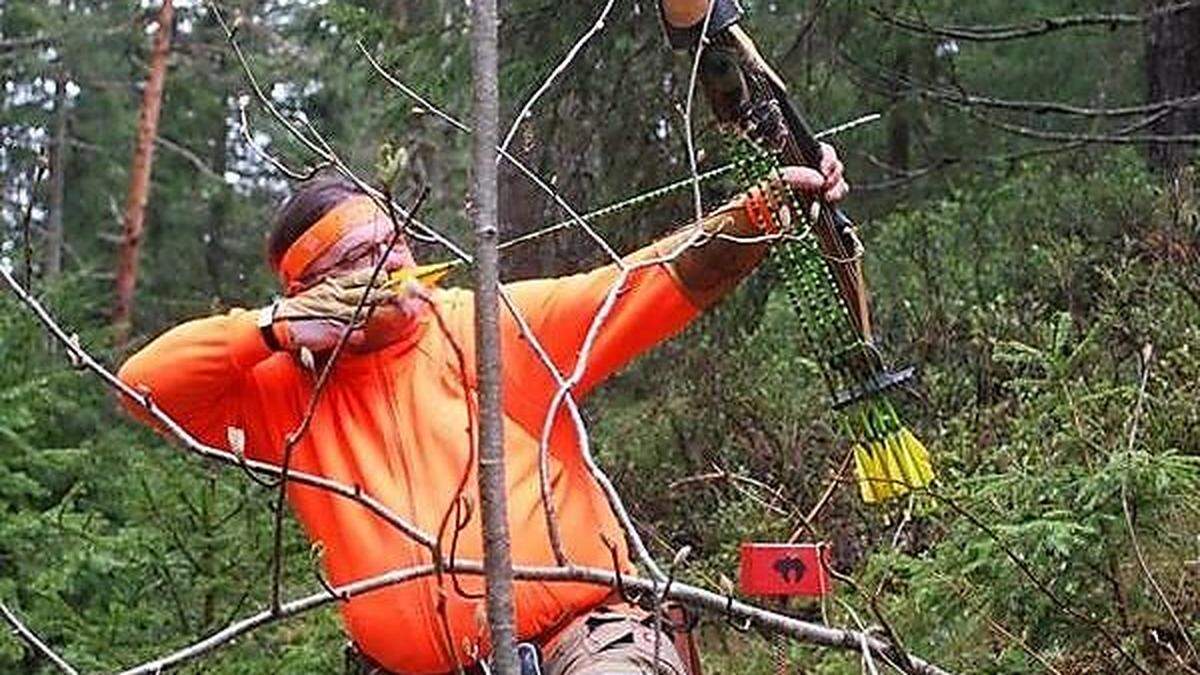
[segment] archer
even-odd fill
[[[289,467],[357,487],[425,532],[436,532],[463,496],[477,504],[471,431],[474,427],[473,294],[468,290],[389,285],[388,275],[417,265],[404,241],[389,248],[394,226],[388,214],[348,181],[327,174],[301,184],[278,211],[268,245],[269,262],[285,294],[271,305],[186,322],[166,332],[128,360],[119,373],[124,382],[149,391],[155,403],[204,443],[224,446],[231,427],[244,431],[246,457],[282,466],[287,435],[301,424],[316,381],[298,354],[328,355],[348,328],[351,335],[313,412],[307,433],[295,444]],[[571,392],[578,399],[632,359],[677,332],[725,295],[762,260],[781,209],[766,188],[742,194],[699,222],[627,256],[631,270],[607,319],[599,329],[581,381]],[[439,577],[428,576],[353,597],[341,605],[347,631],[365,661],[383,671],[401,673],[483,672],[477,663],[489,649],[480,623],[482,579],[459,578],[452,589]],[[547,674],[686,672],[678,653],[663,639],[658,667],[653,664],[654,630],[644,611],[625,602],[606,586],[519,580],[514,586],[518,637],[540,651]],[[505,403],[505,447],[513,564],[555,566],[539,483],[539,436],[557,384],[507,313],[501,323]],[[431,552],[355,502],[315,488],[290,482],[287,497],[309,536],[323,547],[326,576],[335,586],[431,561]],[[618,563],[624,573],[633,571],[622,530],[583,462],[571,422],[564,412],[555,418],[549,442],[552,494],[566,559],[577,566],[610,568],[613,560],[604,540],[618,543]],[[511,283],[507,291],[560,372],[571,372],[590,324],[622,271],[612,264],[576,276]],[[837,155],[825,145],[820,170],[786,166],[780,179],[793,189],[836,203],[849,191]],[[458,559],[483,558],[478,517],[452,535]],[[692,26],[696,0],[665,0],[665,16],[676,28]],[[350,325],[363,295],[370,310],[365,321]],[[376,266],[386,273],[370,284]],[[449,556],[452,541],[445,539],[442,554]]]

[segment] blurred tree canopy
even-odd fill
[[[894,507],[869,508],[845,485],[811,526],[835,547],[835,566],[854,577],[826,607],[795,603],[787,611],[844,625],[886,619],[911,650],[958,673],[1128,673],[1132,667],[1103,636],[1110,633],[1147,670],[1196,673],[1200,615],[1200,206],[1195,181],[1200,130],[1200,4],[1159,1],[746,0],[747,26],[818,129],[878,111],[883,118],[834,138],[855,189],[847,207],[862,223],[877,322],[895,360],[919,365],[922,383],[901,401],[940,468],[935,490]],[[186,455],[119,414],[99,383],[74,371],[15,298],[0,299],[0,597],[64,657],[83,670],[113,670],[164,654],[265,606],[270,563],[271,491]],[[794,319],[767,266],[686,333],[611,381],[586,406],[595,444],[660,558],[687,544],[696,550],[682,576],[714,587],[735,574],[739,541],[785,541],[828,484],[847,451],[832,430],[817,369],[796,348]],[[0,256],[84,343],[110,365],[120,361],[109,325],[121,214],[158,1],[8,0],[0,5]],[[465,119],[470,105],[466,5],[448,0],[226,0],[218,2],[266,95],[288,118],[316,129],[359,174],[375,182],[394,168],[396,195],[432,188],[423,217],[463,242],[469,139],[383,81],[358,46],[444,111]],[[266,232],[290,181],[263,153],[302,173],[315,158],[263,108],[207,3],[178,0],[136,294],[133,347],[186,318],[267,302],[275,287],[263,261]],[[665,47],[653,1],[618,0],[606,24],[526,120],[511,149],[577,208],[590,211],[688,175],[684,110],[690,61]],[[511,117],[597,16],[603,3],[510,0],[501,4],[503,121]],[[334,611],[324,609],[261,631],[184,670],[199,672],[337,672],[345,642]],[[857,657],[733,632],[717,617],[700,625],[708,671],[770,673],[782,657],[803,673],[859,673]],[[604,260],[593,241],[573,229],[505,251],[507,279],[573,273]],[[596,222],[619,250],[629,250],[687,220],[691,201],[686,189]],[[514,237],[566,216],[517,172],[502,170],[502,233]],[[315,587],[305,538],[289,524],[287,592],[298,595]],[[51,672],[52,665],[15,639],[0,640],[0,672]],[[720,165],[727,152],[699,98],[695,126],[701,169]],[[703,187],[709,208],[731,196],[732,183],[717,180]],[[445,251],[421,244],[418,258],[442,259]]]

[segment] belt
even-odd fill
[[[347,645],[346,653],[347,667],[346,671],[360,675],[392,675],[351,644]],[[517,654],[520,667],[520,675],[542,675],[541,664],[542,658],[541,651],[535,643],[523,642],[517,645]],[[490,668],[485,662],[479,662],[463,668],[464,675],[493,675]],[[448,675],[456,675],[456,671],[451,671]]]

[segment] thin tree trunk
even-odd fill
[[[148,199],[152,163],[166,73],[173,18],[172,0],[164,0],[157,18],[158,26],[150,61],[150,71],[144,88],[142,105],[139,114],[134,152],[131,166],[129,187],[123,218],[123,237],[119,255],[116,282],[116,300],[113,318],[118,346],[124,346],[129,333],[140,246],[144,231],[145,212]]]
[[[50,164],[51,176],[47,228],[44,243],[44,266],[43,273],[46,280],[50,281],[58,277],[61,271],[62,249],[64,240],[63,227],[63,214],[65,198],[65,173],[68,149],[67,139],[68,117],[66,86],[69,79],[65,69],[60,69],[56,78],[54,142],[51,149]]]
[[[894,68],[898,76],[892,92],[893,105],[888,116],[888,161],[894,167],[904,170],[910,169],[911,126],[910,113],[911,105],[908,99],[908,85],[903,83],[910,77],[911,63],[911,45],[906,41],[897,47],[894,63]]]
[[[1147,103],[1154,103],[1165,100],[1190,96],[1200,93],[1200,6],[1194,6],[1186,9],[1152,14],[1146,24],[1146,72],[1148,88]],[[1194,156],[1193,146],[1185,144],[1156,144],[1148,146],[1148,158],[1151,168],[1168,175],[1186,166]],[[1200,132],[1200,107],[1193,106],[1170,113],[1153,125],[1154,134],[1171,135]],[[1151,11],[1168,3],[1164,0],[1147,0],[1147,10]]]
[[[500,346],[498,323],[498,193],[495,148],[498,142],[498,48],[496,0],[474,0],[471,7],[473,92],[472,197],[476,239],[476,338],[480,420],[478,481],[481,498],[488,622],[493,653],[492,670],[501,675],[519,675],[516,655],[512,573],[503,444]]]

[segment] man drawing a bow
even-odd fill
[[[290,468],[355,486],[426,533],[436,533],[455,503],[464,474],[466,500],[477,504],[472,449],[474,384],[473,293],[459,289],[420,291],[368,285],[372,270],[385,252],[384,272],[416,266],[404,243],[386,251],[394,226],[386,213],[348,181],[324,175],[302,184],[279,210],[269,242],[269,261],[284,290],[284,298],[260,310],[238,310],[185,323],[163,334],[123,364],[121,378],[150,392],[154,402],[205,443],[226,447],[231,429],[243,430],[246,456],[281,465],[287,435],[301,423],[316,380],[297,355],[303,349],[321,357],[339,340],[363,294],[372,309],[365,324],[355,328],[318,401],[307,431],[293,450]],[[769,245],[761,242],[775,220],[761,211],[782,209],[762,190],[750,190],[695,224],[629,255],[630,263],[680,253],[668,262],[638,267],[630,274],[599,333],[574,396],[578,399],[635,357],[673,335],[726,294],[761,261]],[[363,659],[379,672],[420,673],[480,672],[488,651],[486,630],[480,626],[482,579],[460,575],[454,585],[442,576],[429,575],[350,598],[341,605],[346,629]],[[669,639],[662,640],[658,665],[653,664],[655,632],[644,611],[625,603],[609,587],[579,583],[519,581],[514,585],[518,636],[541,652],[542,670],[553,675],[613,673],[685,673]],[[505,403],[505,447],[513,564],[555,566],[539,485],[539,440],[556,384],[509,314],[501,322]],[[432,561],[428,550],[355,501],[293,482],[287,487],[290,504],[311,538],[322,545],[327,577],[335,586]],[[634,574],[622,530],[582,459],[574,427],[561,410],[552,427],[549,444],[551,489],[566,558],[576,566],[612,569],[612,555],[604,540],[617,543],[621,571]],[[510,283],[506,289],[560,372],[571,372],[589,324],[621,272],[614,264],[579,275]],[[826,145],[820,171],[788,166],[781,178],[793,188],[835,203],[848,191],[837,155]],[[706,17],[704,0],[665,0],[662,13],[673,34],[685,35]],[[479,520],[476,516],[454,538],[457,560],[483,559]],[[709,28],[719,30],[738,19],[736,2],[717,2]],[[698,246],[680,247],[700,226],[707,233],[760,238],[759,244],[709,236]]]

